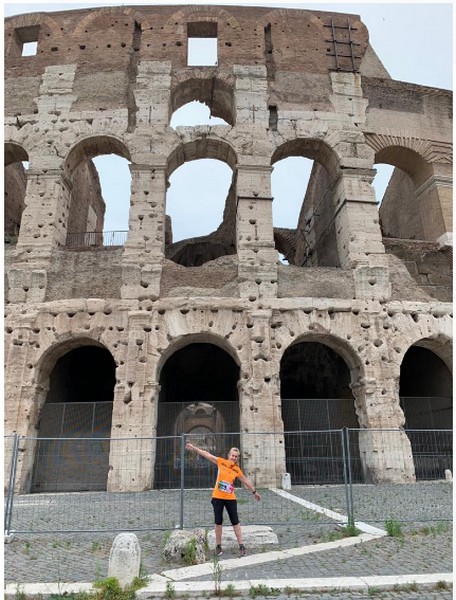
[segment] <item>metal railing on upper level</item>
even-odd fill
[[[123,246],[127,240],[128,231],[106,231],[100,232],[100,231],[73,233],[67,233],[66,246],[74,248],[101,247]]]

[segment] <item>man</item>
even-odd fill
[[[261,500],[261,496],[255,489],[253,484],[242,472],[238,464],[240,453],[239,448],[231,448],[226,459],[217,457],[206,451],[197,447],[189,442],[186,442],[186,449],[193,451],[213,463],[217,465],[218,469],[217,479],[213,490],[211,502],[214,508],[216,548],[215,553],[218,557],[223,554],[221,543],[222,537],[223,509],[226,508],[239,546],[239,553],[241,557],[246,555],[246,551],[242,537],[242,533],[237,510],[237,502],[234,490],[234,481],[237,477],[243,485],[253,493],[257,501]]]

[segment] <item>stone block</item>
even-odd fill
[[[133,533],[120,533],[114,540],[110,553],[108,572],[108,577],[116,577],[122,587],[129,585],[133,582],[134,578],[139,576],[141,555],[139,543],[137,536]]]
[[[191,560],[193,564],[200,564],[205,562],[205,551],[206,535],[205,530],[198,528],[190,530],[176,530],[172,532],[166,543],[163,553],[164,558],[170,561],[186,562]]]
[[[261,526],[254,525],[250,526],[242,526],[243,541],[246,546],[252,548],[256,548],[269,545],[278,545],[278,540],[277,536],[273,531],[271,527],[267,526]],[[231,526],[223,527],[222,546],[228,548],[235,548],[238,546],[236,537]],[[210,549],[215,547],[215,531],[210,531],[207,536],[207,541]]]

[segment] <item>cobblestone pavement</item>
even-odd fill
[[[417,515],[420,520],[415,522],[402,522],[403,537],[385,537],[360,544],[252,566],[239,567],[226,572],[221,581],[254,580],[293,579],[301,578],[354,577],[452,572],[451,484],[440,483],[410,486],[396,486],[393,490],[383,486],[358,486],[354,493],[355,517],[384,529],[386,519],[408,519]],[[4,546],[5,583],[68,582],[90,582],[107,576],[109,554],[116,532],[88,533],[52,533],[16,534],[12,542]],[[279,550],[334,540],[339,529],[334,522],[300,506],[290,506],[281,498],[271,492],[265,495],[272,521],[280,522],[277,514],[281,513],[281,523],[272,526],[279,539]],[[40,508],[33,518],[49,527],[69,519],[68,497],[77,504],[78,518],[82,524],[82,514],[86,513],[88,529],[97,523],[96,504],[97,494],[63,495],[46,495],[22,496],[23,509],[16,503],[15,523],[27,524],[27,512],[34,503]],[[450,600],[452,592],[443,589],[371,590],[366,592],[340,592],[302,593],[296,597],[325,599],[362,600],[381,598],[388,600]],[[152,575],[180,565],[166,563],[161,557],[167,531],[136,532],[140,543],[143,574]],[[292,493],[307,500],[345,514],[344,506],[345,494],[342,486],[316,486],[312,488],[293,488]],[[122,515],[133,525],[151,517],[150,506],[143,503],[143,495],[138,495],[136,509]],[[208,511],[208,490],[189,492],[193,502],[205,503],[196,520]],[[159,504],[169,522],[175,522],[175,494],[173,502]],[[239,510],[245,524],[250,521],[250,504],[240,502]],[[99,523],[110,522],[105,506],[99,517]],[[222,558],[235,558],[235,551],[227,548]],[[250,549],[249,555],[276,548]],[[160,502],[164,496],[159,492],[148,492],[148,498],[160,494]],[[271,597],[293,599],[293,595],[282,594]],[[209,580],[205,577],[192,577],[189,581]],[[117,512],[111,519],[120,518]],[[270,596],[258,596],[259,600]]]

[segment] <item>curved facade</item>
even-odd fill
[[[116,438],[150,438],[160,433],[160,406],[167,402],[196,402],[198,389],[235,404],[240,432],[277,432],[275,458],[266,470],[261,462],[262,447],[243,448],[244,466],[260,485],[277,485],[286,469],[283,378],[294,369],[283,364],[285,352],[301,365],[308,344],[317,349],[322,374],[314,393],[351,401],[360,429],[404,428],[405,418],[400,398],[401,364],[411,347],[426,348],[448,373],[451,369],[452,322],[450,257],[452,253],[452,93],[392,80],[370,46],[367,29],[356,15],[298,10],[200,6],[120,7],[24,15],[5,19],[5,220],[6,306],[5,433],[37,438],[43,425],[44,405],[69,397],[65,382],[79,369],[84,378],[84,361],[71,352],[95,346],[109,352],[115,363],[109,436]],[[234,172],[221,224],[212,234],[174,243],[166,206],[167,179],[183,162],[212,157],[225,162]],[[128,233],[124,244],[106,247],[102,236],[105,207],[93,158],[112,153],[129,160],[132,177]],[[273,228],[271,174],[276,162],[293,155],[315,161],[296,229]],[[360,457],[372,480],[411,481],[415,475],[410,441],[403,433],[401,465],[379,438],[360,439]],[[121,456],[111,457],[107,486],[113,490],[147,489],[154,485],[155,446],[151,443],[149,457],[124,473]],[[206,103],[227,125],[170,128],[172,112],[194,99]],[[188,38],[217,39],[217,66],[188,66]],[[196,383],[176,387],[164,365],[185,347],[195,369],[185,376]],[[220,369],[226,376],[227,395],[202,374],[205,352],[212,346],[220,353]],[[379,211],[373,187],[374,163],[391,163],[396,170]],[[20,464],[19,479],[22,490],[29,490],[34,458],[30,453]],[[446,397],[452,390],[438,388],[437,375],[430,372],[427,396]],[[22,56],[25,43],[37,41],[36,56]],[[347,384],[322,385],[342,370]],[[221,412],[214,426],[220,432],[229,418]],[[278,261],[279,252],[287,256],[289,265]]]

